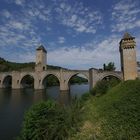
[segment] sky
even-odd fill
[[[120,69],[120,64],[119,43],[125,32],[129,32],[132,36],[136,37],[137,48],[137,60],[140,60],[140,0],[0,0],[0,57],[4,58],[7,60],[15,62],[28,62],[35,61],[36,48],[41,44],[46,48],[47,52],[47,64],[59,66],[71,69],[81,69],[98,68],[102,68],[104,63],[114,62],[118,70]]]

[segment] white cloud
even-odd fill
[[[15,48],[20,48],[25,50],[28,51],[28,48],[32,48],[37,46],[41,41],[40,35],[38,35],[37,29],[38,31],[38,26],[35,26],[34,23],[36,23],[41,20],[42,21],[47,22],[45,23],[50,22],[50,8],[47,8],[47,10],[44,6],[44,3],[39,3],[38,1],[34,2],[30,1],[26,7],[22,6],[19,11],[14,11],[10,12],[7,10],[2,10],[1,14],[1,20],[3,20],[0,25],[0,44],[4,46],[6,52],[6,47],[13,46],[15,46]],[[13,1],[9,1],[9,4],[13,3],[13,2],[17,4],[18,5],[23,5],[25,1],[26,0],[17,0]],[[47,29],[51,29],[48,27],[47,27]],[[7,19],[4,18],[6,17]]]
[[[26,25],[23,24],[23,23],[16,21],[11,21],[9,25],[11,27],[17,29],[23,30]]]
[[[112,17],[112,21],[115,23],[112,25],[112,29],[113,33],[115,31],[119,32],[129,30],[127,29],[132,29],[136,27],[140,27],[140,21],[138,15],[139,17],[140,11],[140,10],[138,6],[139,4],[138,2],[130,0],[122,0],[120,1],[113,6]]]
[[[61,36],[62,37],[58,37],[58,41],[61,45],[62,44],[65,42],[65,38]]]
[[[100,25],[102,24],[102,17],[100,12],[96,10],[91,9],[84,6],[82,2],[78,3],[79,2],[74,2],[73,5],[70,5],[68,2],[64,1],[62,2],[61,3],[59,7],[57,3],[56,9],[55,9],[58,15],[57,19],[58,19],[60,23],[68,27],[69,27],[78,32],[91,33],[93,33],[94,34],[99,26]]]
[[[96,42],[91,42],[87,44],[83,44],[83,46],[78,47],[80,46],[70,48],[68,47],[69,46],[57,49],[56,49],[50,52],[48,52],[48,60],[49,64],[60,65],[58,66],[66,67],[74,69],[88,69],[92,67],[98,68],[102,68],[103,63],[107,63],[111,61],[111,62],[115,62],[116,65],[118,69],[120,68],[120,64],[119,45],[120,38],[116,36],[114,37],[112,36],[106,39],[101,42],[95,43]]]
[[[11,17],[11,15],[9,11],[7,10],[3,10],[1,14],[5,17],[7,18]]]
[[[15,0],[15,4],[19,5],[23,5],[25,1],[26,0]]]

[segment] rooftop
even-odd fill
[[[47,52],[43,45],[41,45],[35,50],[41,50],[46,53],[47,53]]]
[[[123,39],[128,39],[135,38],[133,37],[127,32],[126,32],[123,37]]]

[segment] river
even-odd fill
[[[77,84],[75,85],[71,85],[70,90],[70,92],[61,92],[59,91],[59,87],[57,86],[50,87],[45,90],[24,89],[20,90],[2,89],[0,89],[0,140],[12,140],[17,136],[18,136],[21,129],[24,113],[29,107],[35,103],[40,102],[38,101],[52,99],[57,101],[61,104],[65,104],[65,105],[69,104],[70,101],[72,97],[76,96],[80,97],[83,93],[87,92],[89,88],[89,85],[87,84],[83,84],[79,85]]]

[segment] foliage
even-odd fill
[[[34,70],[35,66],[35,63],[34,62],[24,63],[19,63],[7,61],[5,59],[1,58],[0,59],[0,72],[13,71],[20,71],[31,70],[29,71]],[[60,69],[61,67],[49,65],[46,67],[49,69]]]
[[[45,139],[52,140],[62,140],[66,139],[71,135],[77,132],[80,125],[81,119],[82,118],[78,115],[81,113],[81,105],[79,101],[77,100],[76,100],[68,107],[63,107],[53,101],[42,102],[33,106],[26,114],[24,119],[23,128],[21,134],[21,136],[17,139],[24,140],[28,140],[26,139],[35,140],[47,140]]]
[[[116,68],[114,62],[110,62],[106,65],[107,64],[103,64],[103,70],[112,71],[114,71]]]
[[[47,78],[46,82],[44,84],[48,86],[46,87],[50,86],[54,86],[59,85],[59,80],[53,75],[49,75]]]
[[[82,77],[80,77],[76,75],[77,76],[75,76],[70,79],[70,83],[72,84],[76,83],[80,84],[83,83],[87,83],[88,81],[88,80]]]
[[[99,97],[95,96],[92,97],[86,101],[84,106],[85,110],[85,115],[84,113],[85,120],[86,120],[84,124],[88,121],[88,125],[86,125],[86,129],[81,129],[81,132],[78,132],[72,140],[76,140],[78,139],[82,140],[86,139],[101,140],[139,140],[140,138],[140,118],[139,120],[140,114],[140,80],[136,80],[132,81],[126,81],[121,83],[108,91],[108,93],[104,95]],[[82,126],[85,127],[85,125]]]
[[[88,92],[88,93],[83,94],[81,97],[81,101],[86,101],[93,96]]]
[[[48,86],[54,86],[59,85],[59,81],[55,76],[51,75],[47,77],[46,83],[43,84],[46,84]],[[88,82],[87,79],[77,76],[76,76],[72,77],[72,79],[70,80],[70,84],[78,83],[79,84],[83,83]]]
[[[116,78],[111,78],[111,79],[107,81],[108,80],[103,79],[105,80],[98,81],[94,88],[90,91],[92,93],[90,94],[97,95],[101,95],[107,93],[108,90],[120,83],[120,80]]]

